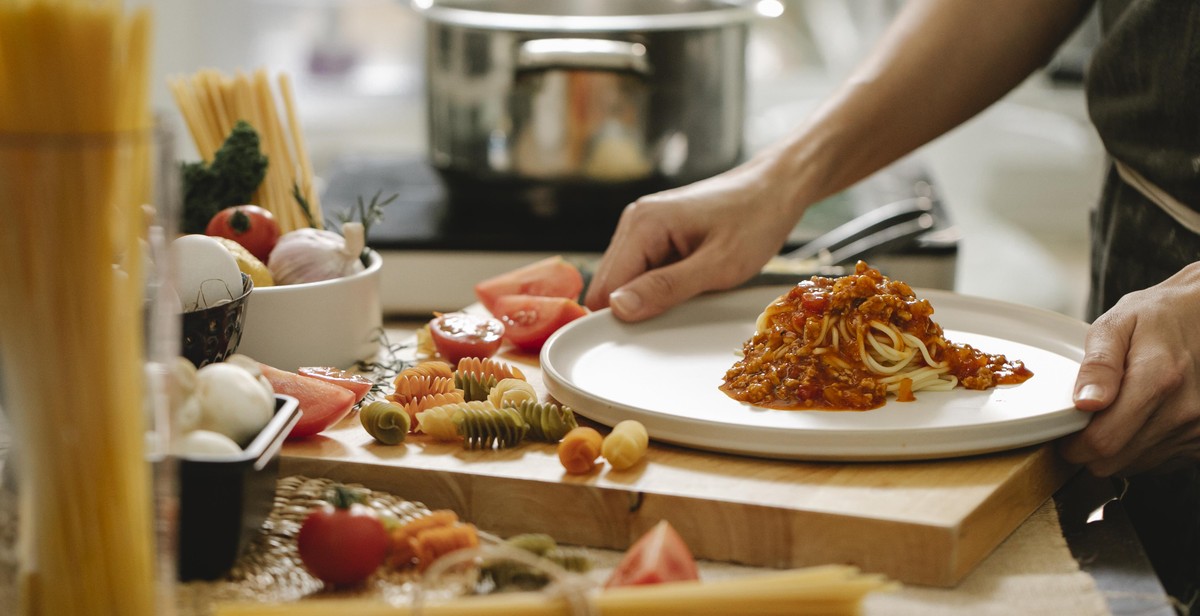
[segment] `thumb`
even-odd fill
[[[706,290],[706,278],[698,264],[692,263],[696,259],[686,259],[667,266],[645,272],[613,292],[609,297],[609,304],[614,315],[620,320],[631,322],[644,320],[660,314]]]
[[[1102,317],[1089,328],[1085,343],[1085,352],[1075,384],[1073,397],[1076,408],[1085,411],[1098,411],[1108,407],[1116,397],[1125,371],[1125,360],[1129,349],[1133,326],[1133,318],[1109,315]]]

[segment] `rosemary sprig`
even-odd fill
[[[311,206],[307,199],[302,193],[298,184],[294,182],[293,185],[293,196],[301,208],[307,223],[310,228],[318,228],[317,223],[313,216]]]
[[[357,197],[356,208],[352,208],[348,211],[339,213],[338,217],[340,224],[357,220],[363,225],[365,234],[369,234],[371,227],[383,220],[383,208],[398,199],[400,193],[395,193],[381,201],[382,190],[375,193],[368,204],[361,195]]]
[[[398,192],[381,201],[382,190],[378,190],[367,204],[361,195],[357,197],[356,208],[351,208],[347,211],[340,212],[337,217],[340,224],[356,221],[362,223],[364,234],[369,239],[370,228],[376,224],[382,222],[384,215],[383,209],[400,197]],[[369,265],[369,248],[364,248],[360,257],[365,267]]]

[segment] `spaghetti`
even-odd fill
[[[0,357],[4,366],[5,412],[12,420],[19,456],[19,513],[18,520],[19,606],[6,606],[5,614],[149,616],[157,612],[152,474],[147,459],[143,358],[143,257],[139,239],[145,227],[141,206],[149,195],[152,115],[148,98],[152,20],[148,8],[126,11],[119,0],[0,0],[0,233]]]
[[[238,71],[232,78],[212,69],[202,70],[187,78],[175,76],[168,81],[174,100],[203,159],[210,162],[239,119],[248,122],[261,135],[261,147],[269,162],[265,179],[253,197],[256,203],[274,213],[282,233],[309,226],[323,228],[323,217],[310,160],[300,125],[291,80],[282,72],[277,79],[278,98],[282,101],[282,114],[266,71],[260,68],[251,75]],[[296,197],[297,193],[304,198],[309,211],[305,212]]]
[[[908,284],[890,279],[859,261],[854,274],[839,278],[816,277],[802,282],[768,305],[757,321],[755,335],[743,345],[744,356],[727,371],[721,390],[735,399],[768,408],[789,409],[862,410],[883,406],[888,393],[894,393],[899,401],[911,401],[915,391],[949,391],[957,386],[980,390],[1003,384],[1019,384],[1033,375],[1021,362],[945,340],[942,328],[931,318],[935,310],[926,299],[917,298]]]

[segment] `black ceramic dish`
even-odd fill
[[[182,318],[182,354],[198,368],[204,365],[223,361],[235,352],[241,340],[250,295],[253,288],[253,282],[247,274],[242,273],[243,290],[241,295],[229,302],[209,308],[183,313]]]
[[[178,476],[179,495],[178,572],[180,580],[212,580],[222,576],[230,569],[249,541],[261,527],[273,505],[278,469],[278,454],[284,440],[302,416],[294,397],[275,394],[275,415],[239,456],[223,456],[219,458],[183,457],[179,459]]]

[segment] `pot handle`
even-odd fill
[[[581,38],[528,39],[520,45],[517,56],[517,70],[541,70],[553,68],[564,68],[630,71],[644,75],[650,74],[645,45],[638,43],[603,39]]]

